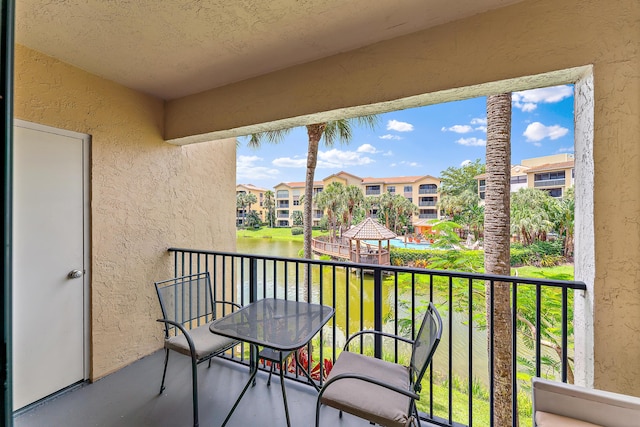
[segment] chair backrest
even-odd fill
[[[209,273],[207,272],[155,282],[155,286],[161,307],[163,318],[181,324],[187,329],[192,329],[212,321],[215,315]],[[179,332],[176,327],[166,324],[166,336],[171,336]]]
[[[412,371],[413,387],[416,392],[421,391],[421,381],[440,341],[442,333],[442,318],[431,301],[428,308],[413,345],[410,366]]]

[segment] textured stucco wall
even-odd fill
[[[163,102],[92,75],[34,51],[18,46],[16,52],[15,91],[15,118],[91,135],[91,275],[91,377],[95,380],[161,347],[161,326],[154,320],[161,316],[152,281],[172,277],[172,260],[165,250],[171,246],[228,250],[235,250],[235,142],[231,140],[217,141],[180,147],[163,142]]]
[[[311,63],[297,66],[257,78],[169,102],[166,111],[166,137],[178,143],[189,142],[191,136],[259,124],[252,130],[268,128],[267,122],[305,124],[304,115],[325,112],[321,117],[382,111],[389,108],[439,102],[473,96],[561,83],[557,73],[541,78],[535,75],[593,64],[594,110],[593,156],[594,184],[593,214],[595,233],[595,280],[593,286],[594,334],[594,386],[640,396],[640,3],[636,0],[529,0],[511,6]],[[388,103],[359,110],[349,108],[377,103]],[[415,96],[396,105],[392,100]],[[576,174],[580,176],[581,159],[577,159]]]

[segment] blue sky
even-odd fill
[[[382,114],[376,131],[355,127],[350,145],[320,146],[315,179],[320,180],[332,174],[343,170],[360,177],[376,177],[428,175],[438,176],[449,166],[459,166],[466,161],[480,159],[484,163],[486,144],[486,97],[403,110]],[[512,93],[512,164],[518,164],[523,159],[561,153],[574,153],[573,85],[566,85]],[[306,129],[302,127],[292,130],[282,143],[275,145],[266,143],[258,149],[247,148],[245,139],[241,138],[237,153],[237,184],[249,183],[269,189],[281,182],[305,181],[307,138]]]

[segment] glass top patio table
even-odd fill
[[[283,361],[292,352],[306,345],[320,330],[335,313],[332,307],[304,302],[276,299],[263,299],[245,306],[241,309],[212,322],[209,328],[211,332],[250,343],[257,351],[259,346],[274,350],[274,354],[269,357],[274,361],[276,356],[280,367],[280,381],[286,418],[287,426],[291,426],[284,381]],[[226,425],[250,385],[255,383],[255,378],[258,368],[253,365],[249,379],[221,426]],[[300,367],[307,378],[318,389],[306,370]]]
[[[211,332],[250,343],[280,351],[293,351],[307,344],[329,320],[334,315],[334,309],[323,305],[304,302],[278,299],[263,299],[252,303],[235,312],[213,322],[210,326]]]

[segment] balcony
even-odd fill
[[[378,188],[378,190],[373,190],[367,189],[366,191],[366,195],[369,196],[376,196],[381,194],[381,192]]]
[[[534,181],[534,188],[555,187],[564,186],[566,181],[565,177],[560,179],[556,179],[538,180]]]
[[[289,207],[289,203],[288,201],[286,202],[279,202],[278,205],[278,209],[288,209]]]
[[[420,194],[436,194],[437,192],[437,188],[422,188],[417,192]]]
[[[484,288],[500,283],[512,289],[511,309],[519,314],[511,326],[514,349],[513,361],[519,369],[538,376],[542,374],[566,381],[571,367],[569,349],[573,347],[569,311],[575,297],[580,296],[587,287],[581,282],[570,282],[401,267],[297,259],[184,249],[169,249],[173,259],[175,276],[211,270],[214,292],[243,303],[267,297],[307,300],[340,308],[339,312],[311,342],[308,363],[313,366],[321,360],[335,360],[347,335],[363,328],[400,332],[415,337],[417,325],[411,320],[420,318],[425,304],[432,300],[436,303],[445,323],[445,334],[423,383],[423,390],[418,407],[424,420],[441,426],[482,425],[489,415],[487,400],[472,392],[481,383],[490,391],[494,385],[494,378],[488,378],[489,362],[493,357],[493,347],[487,354],[486,337],[494,335],[490,324],[487,331],[475,320],[485,303]],[[85,426],[89,420],[96,425],[141,426],[189,426],[192,418],[189,358],[172,355],[168,370],[167,390],[161,397],[157,394],[162,373],[163,351],[158,351],[94,383],[78,387],[16,416],[15,427],[46,425]],[[248,377],[249,352],[238,346],[235,351],[215,360],[211,368],[200,364],[200,416],[202,425],[220,425]],[[266,372],[260,372],[255,387],[249,390],[230,422],[229,426],[284,426],[284,413],[279,386],[266,387]],[[315,392],[292,368],[286,377],[293,426],[310,425],[315,409]],[[402,362],[407,356],[402,350],[380,339],[360,344],[361,351]],[[560,304],[553,325],[558,332],[557,346],[552,353],[543,347],[546,335],[534,332],[544,328],[541,317],[548,322],[547,303]],[[323,425],[368,426],[368,422],[345,414],[340,422],[337,411],[325,410],[323,414]],[[526,352],[527,366],[517,362],[522,350]],[[520,416],[520,425],[526,425],[526,407]],[[324,375],[324,364],[319,365],[319,379]],[[523,327],[520,319],[525,317],[531,320]],[[479,363],[478,354],[484,354],[485,362]],[[521,388],[519,396],[526,387],[514,380]],[[311,281],[304,274],[309,267]],[[343,286],[348,279],[352,286]]]
[[[436,202],[434,201],[420,201],[419,204],[419,206],[436,206]]]
[[[437,214],[420,214],[418,215],[419,219],[437,219]]]

